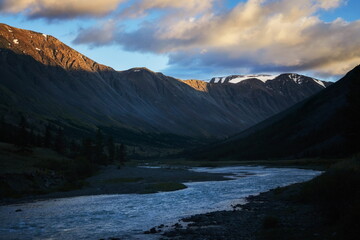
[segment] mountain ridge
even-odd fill
[[[193,154],[195,158],[232,159],[244,160],[245,159],[269,159],[319,157],[341,157],[355,154],[359,151],[357,144],[360,140],[360,132],[358,124],[360,120],[360,99],[358,94],[360,90],[360,65],[352,70],[337,82],[326,89],[278,114],[225,140],[206,147]]]
[[[264,83],[265,84],[269,81],[271,81],[283,78],[288,78],[289,80],[293,80],[293,81],[298,84],[302,84],[305,80],[307,82],[312,81],[324,87],[331,85],[331,83],[326,81],[318,80],[318,79],[299,74],[295,73],[281,73],[283,74],[275,75],[262,74],[242,75],[232,75],[224,77],[216,77],[212,78],[209,82],[211,83],[224,84],[238,84],[245,81],[249,81],[258,80]]]
[[[3,77],[0,83],[1,114],[11,115],[14,110],[22,112],[34,118],[51,119],[64,125],[96,129],[97,126],[121,128],[140,132],[167,133],[193,137],[222,137],[230,135],[245,129],[270,116],[324,89],[324,87],[312,84],[302,86],[283,80],[272,84],[271,89],[254,81],[241,84],[223,85],[201,82],[197,80],[185,81],[154,72],[145,68],[134,68],[123,71],[116,71],[109,67],[99,64],[64,44],[55,38],[44,34],[15,28],[4,24],[0,24],[0,71]]]

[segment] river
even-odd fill
[[[186,183],[188,188],[178,191],[139,195],[141,194],[101,195],[54,199],[18,204],[0,206],[0,239],[85,239],[98,239],[110,237],[117,237],[123,239],[154,239],[158,236],[143,235],[142,232],[160,224],[173,224],[183,217],[205,212],[230,209],[231,205],[243,202],[246,196],[253,195],[278,187],[309,180],[322,173],[318,171],[288,168],[275,168],[236,166],[238,167],[206,168],[193,168],[192,171],[223,173],[231,176],[233,180],[225,181],[198,182]]]

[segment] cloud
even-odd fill
[[[164,0],[80,0],[76,1],[68,0],[59,1],[55,0],[0,0],[0,10],[4,12],[25,14],[30,17],[57,18],[70,18],[86,16],[100,16],[108,14],[106,20],[102,19],[94,26],[84,29],[80,29],[73,43],[94,46],[109,45],[113,44],[121,46],[124,50],[168,55],[170,69],[181,69],[186,68],[203,69],[208,72],[210,68],[220,72],[228,70],[234,72],[245,69],[250,72],[265,71],[312,71],[327,75],[341,75],[356,65],[360,63],[360,43],[355,40],[360,39],[360,21],[346,22],[340,18],[330,22],[324,22],[319,17],[319,13],[336,8],[344,4],[346,0],[253,0],[241,1],[230,9],[225,6],[226,0],[188,0],[184,1]]]
[[[0,12],[3,12],[13,14],[22,13],[26,15],[30,18],[36,18],[57,19],[69,19],[81,16],[97,16],[95,17],[103,16],[115,10],[119,4],[127,0],[75,0],[30,0],[0,0]]]
[[[186,0],[182,1],[166,0],[140,0],[128,8],[123,11],[122,15],[129,17],[137,17],[145,15],[150,11],[155,10],[180,10],[187,15],[192,15],[209,10],[213,8],[215,2],[218,2],[218,0]]]
[[[80,43],[84,44],[88,44],[95,47],[98,46],[112,44],[110,43],[114,42],[115,37],[114,35],[116,31],[121,31],[118,27],[116,30],[116,22],[111,20],[106,21],[100,24],[100,25],[85,29],[80,29],[81,34],[77,36],[77,37],[74,41],[75,44]]]
[[[220,1],[204,1],[196,0],[182,1],[160,0],[142,0],[121,12],[121,18],[143,17],[155,10],[162,10],[160,16],[151,22],[144,19],[137,29],[128,31],[124,25],[114,22],[111,29],[111,36],[105,39],[93,36],[95,31],[102,36],[107,36],[107,28],[101,27],[80,31],[74,43],[83,43],[95,45],[110,44],[120,44],[125,50],[169,54],[169,64],[174,67],[190,66],[196,68],[238,69],[276,71],[282,70],[293,71],[302,71],[311,70],[323,74],[335,75],[342,74],[360,62],[360,44],[355,40],[360,38],[360,21],[346,22],[340,18],[328,23],[321,21],[317,15],[320,10],[325,11],[339,6],[344,2],[339,0],[250,0],[237,4],[233,9],[217,12],[216,7]]]

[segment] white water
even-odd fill
[[[145,230],[161,224],[174,224],[181,218],[195,214],[211,211],[229,209],[230,205],[239,203],[247,196],[257,194],[279,186],[284,186],[289,184],[308,180],[321,173],[317,171],[283,168],[241,167],[226,167],[222,168],[194,168],[193,171],[233,174],[234,180],[227,181],[187,183],[188,189],[172,192],[142,195],[136,194],[88,196],[69,198],[57,199],[21,204],[0,206],[0,239],[97,239],[111,237],[118,237],[122,239],[143,239],[157,237],[140,234]],[[245,172],[255,175],[246,175]],[[17,208],[23,211],[16,212]]]

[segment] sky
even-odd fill
[[[117,70],[124,70],[135,67],[143,67],[175,77],[183,79],[198,79],[207,80],[213,77],[234,74],[275,74],[287,72],[295,72],[327,80],[335,80],[360,63],[360,1],[356,0],[184,0],[180,1],[170,0],[8,0],[0,0],[0,22],[19,28],[27,29],[52,35],[83,54],[102,64],[107,65]]]

